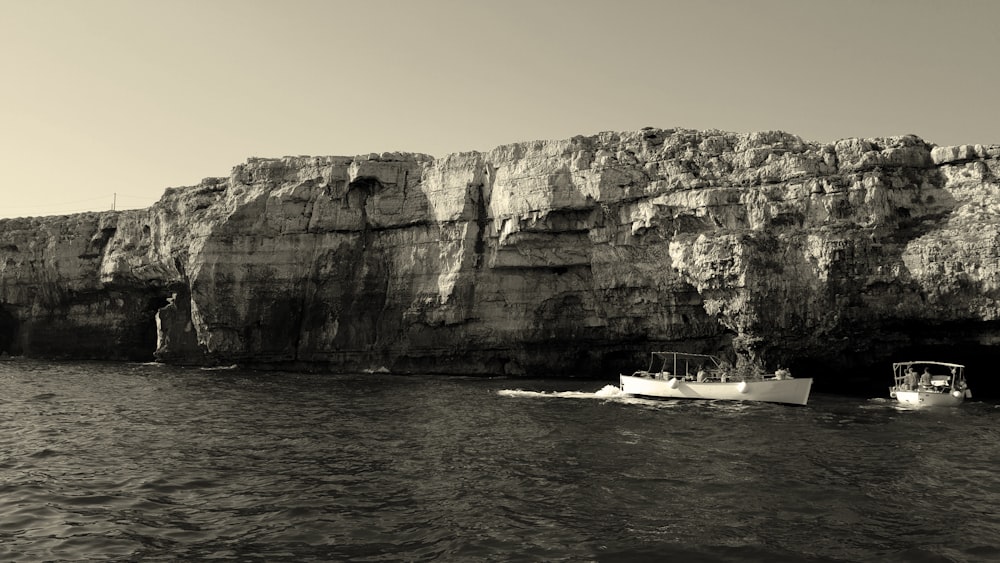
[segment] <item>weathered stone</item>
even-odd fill
[[[168,189],[158,203],[144,210],[0,221],[0,352],[50,357],[158,358],[169,362],[217,362],[344,370],[386,366],[395,371],[532,374],[605,374],[661,345],[717,352],[735,342],[742,352],[788,363],[798,358],[824,358],[831,365],[853,355],[877,356],[924,341],[910,326],[963,326],[962,336],[995,343],[1000,310],[1000,194],[997,146],[934,147],[913,136],[812,143],[784,132],[744,133],[648,129],[555,141],[519,143],[437,159],[418,154],[388,153],[352,157],[251,158],[225,178],[210,178],[193,187]]]

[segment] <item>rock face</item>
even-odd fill
[[[42,357],[157,359],[177,363],[237,363],[334,370],[387,368],[395,372],[610,376],[641,365],[652,349],[740,353],[795,367],[852,368],[926,346],[976,346],[988,352],[1000,339],[1000,146],[935,147],[913,136],[812,143],[782,132],[748,133],[648,129],[502,146],[487,153],[460,153],[438,159],[418,154],[250,159],[227,178],[210,178],[193,187],[168,189],[158,204],[144,210],[0,221],[0,351]]]

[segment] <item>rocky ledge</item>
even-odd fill
[[[352,157],[251,158],[225,178],[208,178],[196,186],[169,189],[150,209],[0,221],[0,352],[31,357],[129,359],[198,364],[239,364],[342,371],[386,368],[392,372],[609,376],[641,365],[653,348],[742,354],[820,374],[875,365],[895,355],[946,349],[987,358],[1000,338],[1000,145],[938,147],[912,136],[813,143],[780,131],[754,134],[650,128],[554,141],[520,143],[436,159],[426,155],[389,153]]]

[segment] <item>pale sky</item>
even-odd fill
[[[390,151],[422,152],[437,156],[535,139],[555,139],[649,126],[736,131],[783,130],[813,141],[831,142],[842,138],[915,134],[934,144],[1000,143],[1000,1],[877,0],[0,0],[0,217],[47,215],[93,210],[147,207],[168,187],[196,185],[203,177],[224,176],[249,156],[348,155]]]

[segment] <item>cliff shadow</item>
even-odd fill
[[[894,228],[891,232],[879,232],[878,226],[873,227],[871,236],[873,243],[878,244],[880,239],[890,242],[907,242],[921,237],[934,230],[947,221],[952,214],[961,206],[961,202],[947,189],[945,176],[938,171],[927,175],[931,187],[920,186],[910,193],[908,201],[899,201],[890,208],[891,216],[886,218],[891,220]],[[918,185],[918,178],[910,178],[910,185]]]
[[[152,361],[156,345],[155,313],[166,300],[157,290],[118,288],[63,296],[62,300],[51,305],[45,314],[16,323],[11,322],[9,311],[4,319],[0,319],[0,340],[15,353],[38,358],[77,360]]]
[[[21,348],[19,342],[19,322],[15,316],[8,311],[5,305],[0,304],[0,356],[7,355],[15,356],[21,354]]]
[[[944,176],[937,170],[907,169],[895,183],[883,178],[876,199],[869,194],[843,194],[830,206],[833,223],[813,225],[814,241],[810,241],[808,224],[783,255],[799,257],[796,262],[783,264],[770,258],[770,248],[779,240],[772,236],[767,244],[757,244],[753,250],[760,268],[755,275],[764,290],[774,290],[785,273],[820,272],[822,277],[797,284],[804,292],[788,286],[786,298],[762,310],[761,316],[767,320],[757,332],[785,362],[794,362],[808,370],[831,368],[830,382],[843,381],[845,389],[867,386],[867,374],[845,381],[843,373],[867,367],[865,359],[892,355],[896,348],[913,341],[928,323],[940,323],[939,319],[953,316],[953,306],[934,302],[936,278],[912,270],[914,249],[919,249],[924,237],[930,250],[937,250],[962,229],[953,222],[964,202],[949,190]],[[946,252],[916,253],[932,261],[947,256]],[[878,222],[864,223],[864,216],[880,211]],[[866,208],[868,198],[879,200],[878,208]]]

